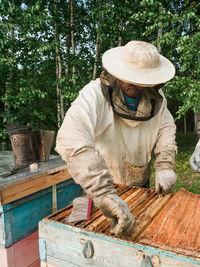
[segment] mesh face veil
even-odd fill
[[[116,104],[113,100],[113,88],[109,86],[107,90],[108,90],[108,92],[109,102],[111,106],[114,113],[120,117],[121,117],[125,119],[139,121],[145,121],[149,120],[156,115],[155,110],[155,106],[156,102],[155,99],[151,98],[150,97],[151,108],[150,112],[148,116],[142,115],[144,116],[138,116],[137,117],[136,112],[132,112],[128,111],[122,107],[124,107],[127,105],[124,103],[124,99],[119,94],[118,97],[119,101],[120,99],[121,104]],[[157,85],[153,88],[151,88],[157,92],[158,94],[158,90],[165,84],[161,84]],[[140,113],[143,113],[141,110]],[[146,89],[149,90],[149,88]]]
[[[131,120],[142,121],[146,121],[150,119],[157,114],[160,108],[159,102],[162,103],[163,98],[158,91],[162,87],[164,86],[164,83],[156,85],[153,87],[144,87],[141,91],[141,95],[140,99],[141,103],[139,103],[136,111],[129,110],[127,105],[124,99],[124,94],[121,88],[119,80],[113,76],[104,69],[100,76],[102,92],[105,98],[112,108],[114,113],[119,116],[125,119]],[[131,87],[134,88],[135,84],[131,84]]]

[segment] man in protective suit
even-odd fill
[[[99,78],[89,83],[80,91],[78,96],[69,109],[57,136],[56,150],[66,162],[69,171],[76,183],[81,185],[89,197],[93,199],[95,205],[100,208],[111,224],[111,232],[117,236],[130,235],[134,227],[135,220],[127,205],[116,193],[112,183],[149,187],[149,181],[151,173],[151,156],[153,151],[155,155],[155,185],[158,193],[161,189],[167,193],[175,183],[177,177],[174,171],[175,157],[177,150],[175,139],[176,127],[172,116],[167,108],[167,102],[161,87],[175,75],[175,69],[172,63],[158,52],[156,47],[148,43],[140,41],[131,41],[124,46],[110,49],[103,54],[102,61],[104,70]]]

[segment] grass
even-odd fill
[[[171,191],[172,192],[176,192],[182,187],[191,192],[200,194],[200,173],[197,173],[192,170],[189,163],[190,156],[191,156],[193,152],[197,142],[197,138],[196,137],[193,133],[189,133],[185,134],[178,131],[176,139],[178,147],[178,153],[176,157],[176,162],[175,171],[177,175],[177,182],[176,184]],[[151,181],[151,187],[154,188],[155,186],[155,174],[154,169],[152,174]]]

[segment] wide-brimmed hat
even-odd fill
[[[102,61],[103,67],[111,74],[117,78],[128,83],[149,87],[159,84],[164,83],[170,80],[174,77],[175,73],[175,68],[173,64],[166,58],[160,54],[155,46],[149,43],[141,41],[130,41],[124,46],[117,47],[109,49],[103,54]]]

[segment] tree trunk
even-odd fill
[[[119,24],[119,28],[120,36],[118,38],[118,46],[122,46],[122,33],[123,25],[123,21],[121,20]]]
[[[95,58],[93,70],[93,80],[95,80],[97,75],[98,59],[99,59],[100,47],[100,35],[98,32],[96,40],[96,47],[95,52],[96,50],[95,57]]]
[[[70,0],[67,4],[66,13],[65,21],[66,31],[66,44],[65,42],[66,48],[65,65],[65,83],[68,88],[69,82],[69,66],[70,50],[71,39],[70,32],[70,24],[71,18],[70,20],[71,7]],[[69,107],[69,103],[66,99],[64,105],[67,109]]]
[[[9,73],[5,86],[5,95],[9,95],[11,92],[12,85],[13,81],[13,75],[14,77],[13,70],[13,64],[12,60],[13,56],[13,50],[11,45],[8,49],[9,58],[8,61],[8,65]],[[13,16],[13,11],[15,7],[15,4],[13,3],[12,2],[9,9],[10,17],[11,17],[10,22],[10,30],[8,34],[8,38],[9,38],[11,44],[13,43],[14,37],[14,31]],[[4,109],[6,113],[10,113],[10,104],[5,101],[4,105]],[[6,120],[4,117],[4,122],[5,124]]]
[[[111,40],[110,43],[110,48],[113,48],[114,47],[113,40]]]
[[[70,44],[71,40],[70,35],[70,23],[69,16],[71,9],[70,11],[71,7],[70,2],[68,2],[67,7],[67,12],[68,16],[66,16],[66,18],[65,22],[67,34],[66,35],[66,50],[65,67],[65,72],[66,84],[68,84],[69,74],[69,64],[70,48]]]
[[[98,22],[98,24],[97,28],[98,28],[96,40],[95,56],[95,58],[93,70],[93,80],[96,79],[97,73],[98,63],[100,52],[101,43],[100,39],[100,35],[99,30],[104,19],[104,15],[100,15]],[[106,4],[105,3],[105,1],[103,1],[101,5],[101,11],[102,9],[102,5]]]
[[[195,128],[195,132],[198,137],[200,137],[200,113],[194,113]]]
[[[74,0],[70,0],[71,14],[71,40],[72,50],[72,54],[75,58],[75,46],[74,31]],[[73,63],[72,70],[72,75],[73,85],[76,85],[76,81],[75,76],[76,70],[74,65]]]
[[[162,26],[161,25],[158,29],[157,37],[158,41],[162,36],[163,34],[162,30]],[[158,44],[157,48],[160,54],[161,50],[161,47],[159,41]],[[162,10],[162,6],[160,6],[159,9],[160,12]],[[162,23],[163,22],[159,21],[159,24],[162,25]]]
[[[64,118],[64,108],[62,94],[60,81],[62,76],[62,68],[60,52],[59,45],[59,41],[58,24],[56,19],[55,26],[55,41],[56,45],[55,49],[56,55],[56,77],[57,83],[56,87],[57,95],[57,113],[58,123],[58,127],[60,127],[62,122]],[[54,0],[56,17],[58,16],[58,4],[57,0]]]
[[[9,95],[10,94],[12,89],[13,89],[13,82],[14,72],[12,59],[13,57],[13,50],[11,45],[8,49],[8,53],[9,57],[8,62],[8,70],[9,72],[8,77],[5,84],[5,95]],[[13,11],[15,7],[15,6],[14,2],[11,2],[9,10],[10,16],[10,30],[8,33],[8,37],[12,45],[14,38],[14,30],[13,15]],[[9,114],[11,108],[9,103],[5,100],[4,105],[4,110],[6,114]],[[2,141],[1,146],[1,150],[6,150],[7,145],[6,142]],[[3,118],[3,123],[4,125],[7,121],[7,119],[5,118]],[[2,130],[5,131],[7,130]]]
[[[185,115],[184,117],[184,134],[188,133],[187,132],[187,123]]]

